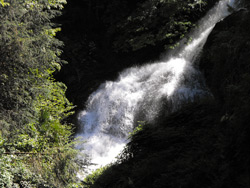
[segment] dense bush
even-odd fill
[[[65,120],[72,113],[73,105],[69,102],[65,96],[66,87],[63,83],[57,82],[53,79],[53,72],[59,70],[63,61],[59,57],[61,52],[60,48],[63,44],[55,38],[56,32],[61,30],[51,23],[51,19],[60,14],[60,10],[66,2],[65,0],[1,0],[0,5],[0,85],[0,177],[0,187],[68,187],[74,182],[77,169],[78,168],[74,160],[78,152],[73,147],[73,143],[71,139],[72,130],[71,125],[67,124]]]

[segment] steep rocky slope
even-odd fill
[[[238,103],[237,101],[233,100],[230,95],[235,87],[240,87],[240,86],[249,72],[250,62],[250,26],[249,28],[250,20],[250,14],[248,8],[244,8],[233,14],[225,19],[225,20],[218,23],[210,35],[206,44],[204,48],[202,57],[200,61],[200,66],[203,71],[207,81],[208,85],[215,97],[220,103],[227,104],[228,101],[225,101],[229,98],[230,101]]]

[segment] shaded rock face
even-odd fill
[[[227,126],[227,132],[224,137],[225,143],[225,159],[227,166],[225,172],[228,176],[224,179],[228,181],[227,187],[250,187],[249,171],[250,167],[249,158],[250,149],[249,145],[250,141],[250,130],[249,126],[250,118],[250,102],[249,98],[250,94],[250,16],[250,7],[248,6],[247,8],[241,9],[217,24],[208,39],[203,51],[200,61],[200,67],[204,74],[207,84],[214,96],[219,110],[221,114],[221,119],[216,123],[220,126]],[[222,185],[226,185],[225,180]]]
[[[211,90],[217,100],[221,103],[225,103],[230,94],[230,88],[234,86],[239,84],[242,80],[245,74],[249,72],[250,68],[250,13],[248,9],[242,9],[235,13],[234,13],[216,25],[214,29],[210,35],[204,48],[202,56],[200,62],[200,68],[204,73],[207,84]]]

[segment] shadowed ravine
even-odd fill
[[[79,120],[82,126],[82,131],[77,134],[84,140],[88,141],[83,145],[84,151],[90,158],[92,163],[97,165],[93,165],[88,169],[93,170],[112,162],[126,144],[129,134],[137,124],[138,121],[152,122],[157,116],[163,105],[168,106],[167,113],[173,112],[180,108],[183,103],[204,97],[212,97],[205,85],[200,72],[196,68],[194,64],[196,61],[209,34],[217,22],[229,15],[227,4],[233,7],[233,1],[229,0],[224,0],[219,3],[211,10],[207,14],[197,25],[198,27],[189,35],[193,39],[188,45],[184,40],[180,42],[181,46],[177,51],[158,62],[138,67],[132,67],[121,72],[117,80],[113,82],[109,81],[102,84],[88,99],[86,109],[79,114]]]

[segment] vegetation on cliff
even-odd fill
[[[72,147],[73,142],[71,141],[72,127],[64,121],[72,113],[73,105],[69,102],[65,96],[66,86],[62,83],[55,81],[52,73],[60,69],[62,61],[59,57],[61,50],[62,43],[55,38],[56,32],[61,29],[51,23],[51,19],[60,14],[60,11],[66,1],[62,0],[46,0],[42,1],[30,0],[2,0],[0,3],[0,114],[0,187],[66,187],[71,185],[75,180],[75,176],[78,166],[73,159],[74,159],[78,152]]]

